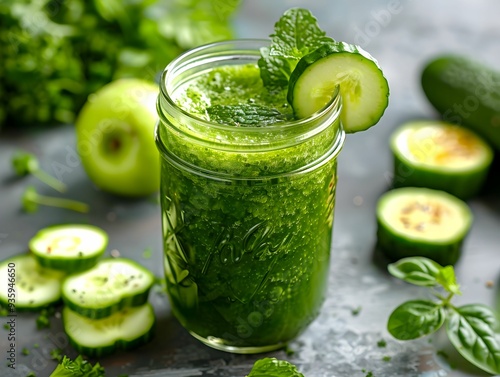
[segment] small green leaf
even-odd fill
[[[449,265],[450,266],[443,267],[440,271],[437,277],[437,282],[442,285],[444,289],[445,289],[449,292],[456,294],[461,294],[459,287],[456,281],[456,278],[453,266]]]
[[[438,285],[438,278],[443,267],[434,261],[424,257],[410,257],[401,259],[394,263],[388,265],[388,271],[395,277],[415,285],[432,287]]]
[[[495,314],[487,306],[481,305],[466,305],[450,311],[446,328],[448,336],[451,342],[460,354],[471,363],[489,373],[496,374],[500,374],[500,341],[497,334],[495,334],[494,329],[496,322]]]
[[[417,300],[405,302],[395,309],[390,316],[387,325],[388,332],[397,339],[402,340],[407,340],[416,339],[434,332],[438,330],[443,324],[446,317],[446,313],[442,306],[431,301]]]
[[[253,104],[244,104],[242,105],[215,105],[207,108],[206,110],[210,120],[223,124],[243,127],[248,126],[262,126],[286,120],[288,117],[275,109]]]
[[[247,377],[304,377],[302,373],[298,372],[296,366],[286,361],[282,360],[278,360],[275,358],[264,358],[258,360],[254,363],[253,367],[250,373]]]

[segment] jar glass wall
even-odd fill
[[[257,64],[260,48],[268,45],[266,40],[241,40],[222,42],[201,47],[183,54],[167,66],[162,76],[158,107],[160,118],[156,131],[156,141],[162,157],[161,196],[165,272],[168,292],[173,312],[184,327],[194,336],[210,346],[230,352],[249,353],[263,352],[281,347],[302,332],[318,314],[326,293],[336,186],[336,160],[344,139],[339,117],[342,102],[338,93],[325,108],[308,118],[252,127],[237,127],[203,120],[182,110],[172,99],[174,93],[188,81],[216,67],[227,65]]]

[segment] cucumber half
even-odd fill
[[[63,272],[47,269],[39,265],[34,257],[30,254],[21,254],[0,262],[0,302],[11,312],[18,310],[37,310],[55,303],[59,301],[61,297],[61,287],[62,281],[65,275]]]
[[[446,191],[464,200],[475,196],[481,189],[487,177],[490,166],[493,160],[493,150],[487,143],[470,130],[443,121],[413,121],[400,126],[392,135],[390,144],[394,157],[394,187],[426,187]]]
[[[95,265],[97,261],[104,253],[108,243],[108,236],[106,232],[95,226],[79,224],[68,224],[64,225],[57,225],[48,227],[41,230],[30,240],[29,245],[30,250],[41,265],[48,268],[62,270],[68,272],[82,271]]]
[[[124,258],[102,260],[94,267],[86,271],[71,275],[64,282],[62,288],[62,295],[64,303],[74,311],[85,317],[96,319],[105,318],[125,308],[143,305],[147,301],[150,290],[155,280],[154,275],[148,270],[132,260]]]
[[[398,260],[404,257],[419,256],[430,258],[442,265],[454,265],[460,257],[463,242],[470,229],[472,222],[472,214],[466,203],[452,195],[440,190],[409,187],[394,189],[382,195],[377,204],[376,212],[378,228],[377,230],[378,244],[382,250],[391,260]]]
[[[128,350],[139,346],[150,340],[153,334],[153,330],[155,321],[155,316],[153,308],[148,302],[147,304],[132,308],[126,308],[106,318],[100,319],[90,319],[73,311],[69,307],[64,307],[62,312],[64,329],[73,347],[80,353],[92,357],[98,357],[112,353],[119,349],[123,349]]]
[[[344,129],[348,133],[352,133],[365,130],[374,125],[379,121],[388,105],[389,89],[388,83],[376,60],[360,47],[340,42],[326,44],[301,59],[289,78],[288,101],[292,106],[297,119],[309,116],[325,107],[331,100],[336,87],[339,86],[342,99],[341,119]]]

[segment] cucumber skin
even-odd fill
[[[96,308],[82,307],[67,299],[63,293],[62,298],[65,305],[73,311],[81,315],[90,319],[100,319],[108,317],[117,312],[128,307],[135,307],[140,306],[144,304],[148,301],[149,294],[151,287],[149,287],[146,291],[142,292],[135,296],[128,297],[124,297],[118,302],[114,304],[107,307],[101,308]]]
[[[32,254],[40,265],[46,268],[62,271],[69,273],[75,273],[84,271],[89,269],[95,266],[105,251],[105,248],[97,255],[86,257],[82,257],[78,259],[74,259],[72,260],[60,257],[61,258],[51,258],[49,259],[32,252]]]
[[[156,318],[155,318],[152,325],[148,331],[141,336],[137,338],[130,341],[125,340],[121,339],[116,340],[113,344],[105,345],[96,348],[92,347],[88,347],[81,344],[66,332],[69,341],[72,347],[79,353],[89,357],[100,357],[109,355],[119,350],[130,350],[138,347],[148,342],[153,338],[155,330],[156,324]],[[145,304],[150,306],[152,314],[154,315],[154,311],[150,304]],[[66,310],[72,310],[67,308]],[[63,317],[64,319],[64,312]]]
[[[492,106],[484,101],[481,94],[486,91],[490,93],[495,92],[500,95],[500,72],[487,67],[465,57],[453,55],[445,55],[436,58],[426,64],[421,75],[421,85],[428,100],[442,116],[443,120],[469,128],[481,136],[495,148],[500,151],[500,99],[497,99],[499,106]],[[447,73],[456,76],[467,76],[474,75],[474,84],[465,85],[461,83],[454,86],[447,82],[444,77]],[[488,85],[480,84],[487,77]]]
[[[469,199],[477,195],[483,187],[488,175],[490,165],[483,166],[479,169],[474,171],[460,173],[445,171],[436,171],[417,166],[394,153],[394,171],[393,188],[410,187],[423,187],[445,191],[463,200]]]
[[[385,224],[377,220],[377,245],[386,256],[393,262],[406,257],[422,256],[433,260],[443,266],[450,265],[454,265],[460,258],[462,251],[462,247],[464,239],[448,244],[439,244],[424,242],[420,242],[402,237],[396,235],[386,228]]]

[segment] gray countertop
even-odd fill
[[[493,0],[421,0],[417,1],[379,0],[326,1],[244,0],[235,22],[238,37],[266,37],[283,11],[294,6],[308,7],[317,17],[321,26],[335,39],[360,44],[379,60],[391,87],[390,105],[379,125],[365,132],[349,136],[340,157],[333,244],[328,296],[320,315],[303,335],[290,344],[291,355],[282,350],[260,355],[234,355],[210,349],[191,337],[172,316],[166,296],[159,293],[150,294],[158,316],[156,336],[152,342],[134,351],[118,353],[100,360],[111,377],[126,373],[130,376],[245,376],[259,357],[270,356],[286,359],[296,364],[306,377],[364,377],[371,371],[375,377],[409,377],[480,376],[484,374],[460,361],[441,333],[418,341],[400,342],[391,338],[385,328],[388,315],[398,304],[410,298],[425,297],[425,290],[393,280],[386,271],[386,261],[375,249],[375,205],[378,197],[390,187],[392,160],[388,145],[388,136],[402,122],[412,119],[435,118],[436,114],[426,100],[420,88],[419,77],[423,63],[437,53],[450,52],[467,54],[494,66],[500,61],[500,2]],[[103,227],[110,235],[109,250],[118,250],[121,255],[136,259],[158,275],[162,275],[160,207],[154,199],[128,200],[114,197],[97,190],[87,178],[75,154],[75,140],[72,126],[64,126],[39,132],[0,135],[0,258],[26,251],[28,240],[41,228],[55,223],[72,222],[88,222]],[[476,220],[465,243],[463,255],[456,268],[463,295],[457,298],[458,303],[479,303],[495,305],[500,283],[500,183],[493,173],[489,183],[481,196],[469,202]],[[56,365],[49,355],[50,349],[59,348],[72,357],[76,355],[65,338],[58,315],[52,318],[50,330],[36,330],[36,314],[24,313],[17,318],[17,368],[15,372],[6,367],[7,333],[0,332],[0,376],[24,377],[31,369],[39,377],[46,377]],[[10,167],[10,156],[18,147],[30,150],[39,156],[43,168],[60,178],[71,187],[67,196],[91,203],[91,212],[85,215],[45,207],[35,214],[24,214],[20,208],[20,196],[28,183],[36,185],[41,193],[53,193],[33,178],[16,179]],[[23,346],[31,350],[29,356],[20,354]],[[149,259],[143,253],[147,248],[153,252]],[[376,345],[381,339],[386,342],[385,348]],[[445,350],[448,360],[437,355]]]

